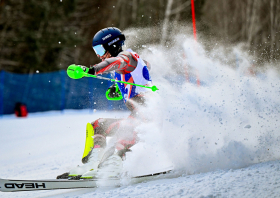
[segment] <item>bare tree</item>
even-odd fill
[[[173,2],[173,0],[168,0],[167,3],[166,9],[165,11],[165,15],[162,28],[162,32],[161,43],[163,45],[165,43],[167,35],[169,20],[170,15]]]
[[[96,63],[98,59],[93,52],[91,44],[94,34],[99,30],[103,28],[113,26],[118,27],[123,30],[127,28],[152,27],[154,28],[147,28],[145,34],[149,34],[153,36],[148,38],[147,42],[163,42],[168,41],[171,27],[181,20],[184,21],[189,18],[190,9],[187,8],[190,4],[190,0],[159,0],[155,1],[147,0],[133,0],[129,1],[121,0],[102,0],[90,1],[86,0],[64,1],[60,1],[46,0],[42,3],[36,1],[14,0],[0,0],[0,69],[26,73],[39,69],[41,71],[52,71],[60,69],[65,69],[69,64],[76,63],[86,65],[90,65]],[[162,34],[162,38],[156,35]],[[158,31],[160,27],[162,32]],[[195,0],[203,2],[203,0]]]
[[[247,44],[247,48],[253,53],[257,53],[260,61],[274,61],[280,58],[279,52],[280,42],[279,28],[280,14],[280,0],[272,0],[268,1],[264,0],[237,0],[233,1],[229,0],[215,0],[217,1],[206,0],[203,9],[204,10],[203,21],[206,22],[215,34],[219,35],[232,42],[243,42]]]
[[[175,1],[171,0],[168,0],[166,8],[163,22],[162,27],[162,32],[161,43],[163,46],[166,41],[168,36],[168,29],[170,25],[170,19],[171,15],[175,15],[176,16],[174,20],[173,19],[173,23],[178,21],[179,17],[181,12],[185,11],[186,8],[190,6],[190,0],[185,1],[182,5],[179,0],[176,1],[180,2],[180,5],[177,7],[173,9],[172,8],[173,2]]]

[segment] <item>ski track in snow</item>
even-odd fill
[[[83,151],[85,131],[81,130],[85,127],[87,121],[101,117],[126,117],[129,112],[123,112],[107,113],[103,112],[90,114],[85,111],[67,111],[63,114],[58,112],[30,114],[29,118],[15,118],[12,116],[5,116],[0,120],[1,132],[1,159],[0,178],[25,179],[40,179],[55,178],[57,175],[67,171],[72,167],[78,164],[81,164],[80,159]],[[151,181],[135,184],[125,184],[118,188],[101,187],[97,189],[64,190],[6,193],[0,192],[0,197],[213,197],[279,197],[280,189],[280,161],[269,161],[271,162],[261,163],[244,168],[238,169],[219,170],[203,173],[191,175],[182,175],[178,177],[178,174],[172,173],[169,178]]]

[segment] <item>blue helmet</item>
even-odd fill
[[[97,55],[102,56],[108,51],[113,57],[117,56],[122,50],[122,47],[124,43],[125,39],[125,37],[119,29],[114,27],[107,27],[109,28],[105,28],[99,31],[94,35],[92,43],[92,46],[94,50]]]

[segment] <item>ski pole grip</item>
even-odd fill
[[[85,76],[84,73],[83,69],[81,67],[74,64],[70,65],[67,69],[67,73],[70,78],[75,79],[79,79]]]

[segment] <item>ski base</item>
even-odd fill
[[[97,188],[98,186],[107,187],[116,187],[120,186],[121,182],[122,181],[118,178],[108,178],[106,179],[93,179],[79,180],[57,179],[35,180],[22,180],[4,179],[0,179],[0,191],[5,192],[30,191],[45,190],[67,189],[88,188]],[[166,171],[152,174],[134,177],[131,178],[133,184],[134,183],[143,182],[143,181],[151,179],[170,172],[172,171],[170,170]]]

